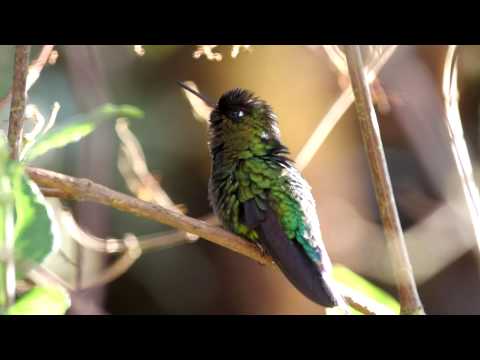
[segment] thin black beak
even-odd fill
[[[196,91],[189,87],[183,83],[179,81],[177,81],[177,84],[186,90],[192,93],[198,97],[202,100],[209,106],[212,108],[215,108],[215,104],[208,99],[208,98]]]

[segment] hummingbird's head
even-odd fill
[[[181,82],[176,82],[183,88],[203,100],[209,107],[213,109],[210,116],[210,122],[213,127],[217,127],[222,124],[229,123],[224,125],[242,124],[242,128],[250,123],[259,125],[263,125],[267,127],[271,125],[276,126],[276,117],[271,108],[267,103],[254,95],[251,91],[238,88],[228,91],[222,95],[216,104],[213,104],[208,98]]]
[[[237,88],[227,92],[221,96],[215,109],[211,115],[211,119],[212,125],[218,123],[225,121],[229,121],[234,123],[238,123],[248,121],[249,118],[259,113],[260,111],[267,104],[254,96],[253,93],[247,90]]]
[[[229,91],[221,96],[210,117],[210,124],[212,128],[221,128],[223,132],[228,131],[244,130],[250,128],[262,129],[269,132],[273,130],[276,134],[277,130],[277,125],[276,116],[273,112],[271,107],[263,100],[255,96],[251,91],[237,88]]]
[[[183,84],[179,83],[183,88],[199,97],[209,106],[213,109],[210,115],[210,128],[212,136],[216,142],[234,144],[242,143],[241,147],[248,146],[247,142],[266,141],[270,139],[279,139],[279,132],[277,124],[277,118],[272,109],[265,101],[255,96],[251,91],[238,88],[229,91],[223,94],[215,105],[203,95]]]

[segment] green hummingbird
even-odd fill
[[[344,304],[343,299],[339,294],[331,277],[331,263],[323,243],[314,200],[309,186],[288,156],[290,151],[281,141],[276,116],[270,106],[251,92],[243,89],[234,89],[223,94],[215,105],[204,96],[180,82],[182,87],[199,97],[212,108],[209,124],[209,146],[212,162],[211,174],[209,181],[209,198],[214,212],[226,228],[254,243],[265,253],[269,254],[292,284],[309,299],[325,307],[332,307]]]

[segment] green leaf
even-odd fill
[[[18,169],[18,165],[9,159],[6,143],[6,139],[4,137],[0,137],[0,251],[4,250],[7,240],[13,240],[14,212],[14,199],[10,178],[13,169]],[[0,263],[0,308],[5,305],[7,300],[6,295],[6,285],[5,281],[6,277],[6,271],[5,264],[2,260]]]
[[[400,314],[400,305],[392,296],[373,284],[344,266],[339,265],[335,265],[333,269],[333,276],[336,282],[348,288],[353,294],[357,294],[361,297],[367,298],[374,306],[381,308],[386,308],[395,314]],[[355,314],[359,314],[361,313],[353,309],[349,309]]]
[[[37,139],[35,143],[28,151],[25,157],[26,161],[30,161],[42,155],[51,150],[63,147],[71,143],[76,142],[89,135],[103,122],[111,119],[115,119],[120,117],[124,117],[132,119],[142,118],[144,116],[143,111],[133,106],[127,105],[120,105],[106,104],[86,115],[80,115],[66,125],[51,130]]]
[[[15,201],[16,214],[15,233],[15,256],[21,265],[22,261],[27,264],[40,264],[48,255],[59,247],[61,239],[60,231],[50,204],[46,201],[37,185],[23,174],[23,172],[17,172],[12,178],[12,184]]]
[[[6,315],[64,315],[71,305],[70,297],[67,291],[58,286],[45,286],[43,287],[36,287],[25,294],[13,305],[6,311]]]

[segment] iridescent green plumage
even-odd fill
[[[228,229],[255,243],[272,256],[284,273],[296,287],[312,300],[324,306],[334,306],[343,301],[334,289],[330,277],[331,264],[323,244],[313,198],[309,186],[288,157],[288,149],[281,144],[276,117],[269,105],[246,90],[236,89],[226,93],[220,98],[211,115],[210,122],[210,149],[212,157],[212,170],[209,187],[210,200],[216,214]]]
[[[271,206],[279,218],[283,229],[290,240],[299,242],[312,260],[319,260],[320,255],[308,240],[310,227],[308,216],[316,217],[315,213],[305,214],[301,204],[301,192],[310,190],[306,182],[292,171],[293,163],[285,157],[288,151],[280,142],[274,114],[268,106],[243,90],[236,90],[225,95],[220,101],[220,107],[212,115],[212,138],[211,147],[214,162],[210,198],[219,215],[230,230],[255,242],[259,240],[258,233],[242,221],[240,211],[241,205],[252,199],[260,209],[266,210],[267,204]],[[228,116],[229,111],[242,111],[244,115],[242,121],[231,121]],[[233,109],[221,110],[221,104]],[[217,149],[221,145],[221,154]],[[240,106],[237,110],[236,105]]]

